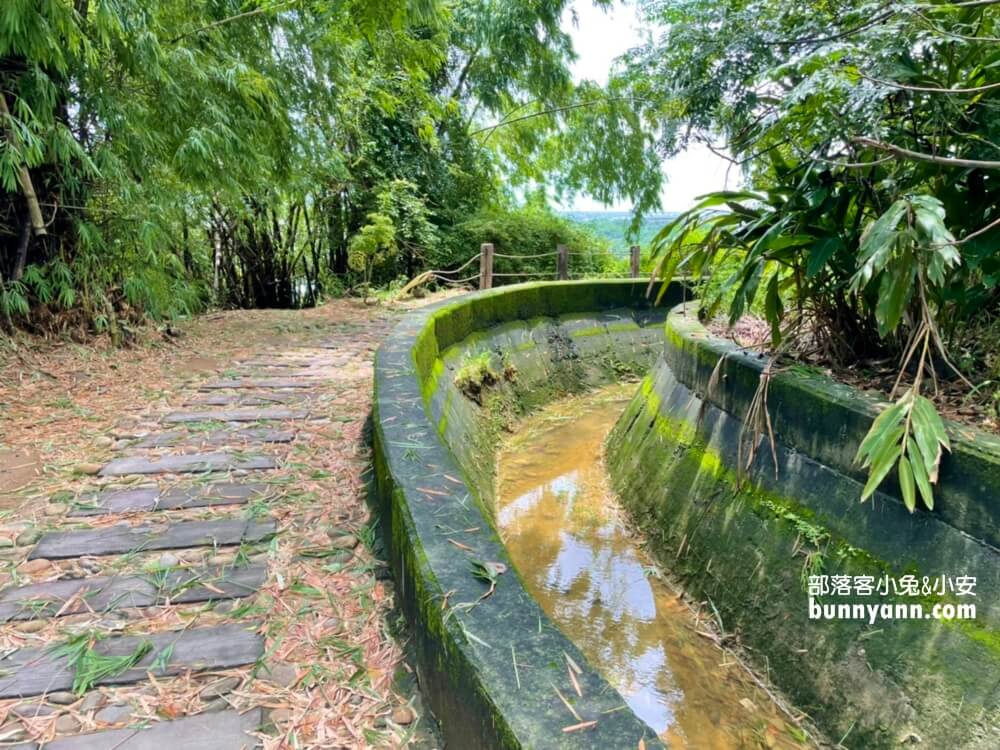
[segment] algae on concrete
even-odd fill
[[[850,748],[893,748],[918,736],[926,747],[977,750],[1000,747],[1000,654],[996,648],[1000,611],[1000,559],[996,548],[973,537],[984,529],[989,510],[967,515],[968,530],[955,527],[956,514],[919,512],[911,516],[897,499],[880,492],[873,503],[860,505],[860,478],[837,463],[848,450],[842,442],[865,433],[866,401],[806,373],[787,373],[771,385],[770,405],[777,438],[778,474],[763,449],[746,477],[738,471],[744,417],[764,363],[761,359],[710,337],[691,317],[678,309],[668,318],[665,355],[645,380],[608,440],[607,453],[613,484],[664,565],[681,577],[693,594],[712,602],[729,631],[736,631],[775,683],[820,725]],[[867,622],[810,619],[804,578],[817,573],[848,576],[975,575],[978,581],[978,619],[962,621],[911,620]],[[727,357],[718,388],[707,387],[720,356]],[[947,597],[921,596],[918,601],[928,608]],[[955,502],[964,509],[977,502],[968,492]]]

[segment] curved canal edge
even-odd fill
[[[496,590],[484,599],[489,586],[474,574],[474,563],[512,567],[491,519],[494,460],[502,430],[517,415],[553,399],[614,381],[623,373],[644,373],[661,353],[664,311],[649,308],[644,281],[588,281],[521,285],[475,294],[408,314],[377,352],[373,435],[377,501],[401,609],[413,627],[418,676],[451,748],[588,748],[607,750],[663,747],[655,735],[547,617],[511,570],[496,577]],[[669,305],[682,301],[685,290],[675,285],[664,296]],[[578,695],[566,669],[578,664]]]
[[[831,735],[850,748],[892,748],[919,743],[920,747],[989,750],[1000,747],[1000,554],[997,548],[1000,447],[996,438],[952,424],[954,451],[943,460],[936,511],[908,513],[891,488],[864,505],[859,502],[865,474],[852,462],[860,441],[880,406],[878,400],[799,367],[789,369],[771,378],[767,406],[775,438],[774,453],[763,438],[748,473],[739,470],[748,453],[744,423],[767,360],[707,333],[690,305],[676,308],[667,319],[664,354],[645,380],[609,439],[608,461],[615,488],[657,554],[696,596],[712,600],[728,629],[736,629],[785,693]],[[963,601],[953,590],[937,591],[938,582],[975,578],[975,619],[817,619],[810,603],[810,575],[815,586],[812,604],[919,605],[927,615],[935,604]],[[855,585],[859,580],[892,583],[889,596],[866,594]],[[850,581],[850,596],[835,588],[820,595],[823,580],[828,584]],[[917,581],[918,592],[898,581]]]

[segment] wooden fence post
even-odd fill
[[[567,280],[569,273],[569,251],[567,245],[557,245],[557,278],[560,280]]]
[[[634,244],[630,249],[630,269],[632,278],[636,278],[639,276],[640,268],[640,246]]]
[[[480,290],[492,288],[493,274],[494,244],[490,243],[481,243],[479,288]]]

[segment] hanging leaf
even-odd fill
[[[855,459],[869,470],[869,476],[862,492],[861,502],[869,499],[896,466],[904,505],[912,512],[916,509],[916,496],[918,492],[928,510],[934,508],[933,485],[937,480],[939,467],[943,451],[950,446],[944,423],[930,400],[910,389],[895,403],[877,417],[862,442]]]
[[[917,269],[912,253],[904,253],[882,276],[878,303],[875,312],[880,334],[885,337],[897,329],[912,298]]]
[[[837,251],[843,247],[843,242],[839,236],[821,238],[810,248],[806,270],[806,274],[807,278],[812,278],[818,275],[825,266],[829,260]]]
[[[904,455],[899,458],[898,472],[903,500],[905,505],[911,513],[915,510],[916,503],[915,492],[914,473],[909,459]]]

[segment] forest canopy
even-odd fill
[[[0,322],[42,329],[70,324],[112,332],[140,317],[188,314],[210,303],[239,306],[299,306],[372,277],[379,282],[464,260],[478,249],[458,244],[474,218],[493,219],[528,194],[571,195],[581,190],[651,208],[658,204],[661,176],[654,140],[641,125],[636,102],[587,82],[574,84],[568,67],[576,55],[562,22],[567,0],[510,1],[351,0],[4,0],[0,19]],[[551,224],[560,220],[531,211],[521,218]],[[519,245],[544,234],[527,230]]]

